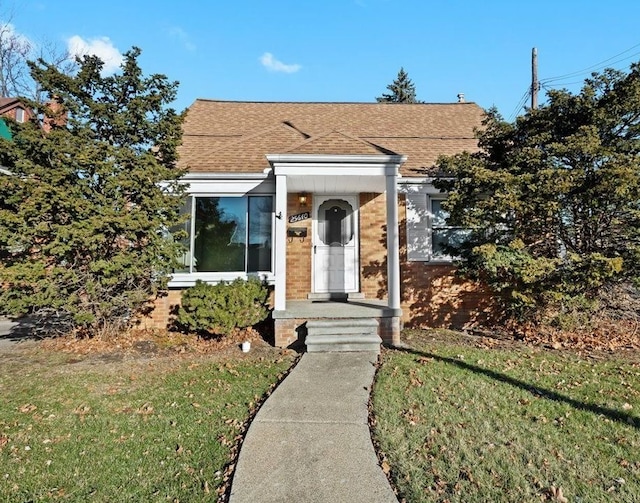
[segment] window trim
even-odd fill
[[[246,279],[254,277],[264,280],[271,285],[275,283],[275,248],[273,244],[273,236],[275,229],[274,195],[270,193],[255,192],[241,193],[224,193],[220,192],[212,193],[192,192],[187,194],[189,201],[189,249],[187,253],[191,255],[189,259],[188,271],[172,272],[168,287],[173,288],[193,286],[197,280],[215,284],[221,281],[231,281],[238,278]],[[195,210],[196,198],[243,198],[247,200],[245,207],[245,230],[246,234],[245,251],[245,265],[243,271],[223,271],[219,272],[209,271],[193,271],[193,252],[195,240]],[[272,197],[271,221],[272,237],[272,244],[270,256],[271,271],[247,271],[248,258],[249,202],[250,197]]]
[[[448,194],[444,193],[437,196],[427,195],[427,205],[429,213],[429,220],[428,229],[429,241],[428,241],[430,261],[432,262],[451,263],[460,257],[448,255],[440,255],[436,256],[434,250],[434,230],[463,230],[468,228],[459,226],[447,225],[434,225],[435,215],[433,208],[433,201],[446,201],[448,197]]]
[[[433,245],[434,229],[464,229],[463,227],[444,225],[446,226],[434,226],[433,201],[445,201],[449,195],[438,191],[431,185],[422,185],[405,191],[406,215],[406,232],[407,262],[421,262],[434,265],[445,264],[450,264],[458,258],[448,255],[434,255]],[[410,249],[412,241],[414,249]],[[416,246],[420,244],[420,249]]]

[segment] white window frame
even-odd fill
[[[25,110],[21,107],[17,107],[15,112],[16,122],[20,123],[24,123],[25,121],[25,114],[26,114]]]
[[[427,205],[429,209],[429,216],[430,220],[429,227],[429,236],[428,245],[430,250],[431,262],[444,262],[449,263],[457,259],[459,257],[448,255],[440,255],[436,256],[433,249],[434,237],[434,232],[436,229],[441,230],[462,230],[466,229],[465,227],[446,225],[440,225],[436,226],[434,223],[435,218],[435,214],[433,210],[433,201],[446,201],[447,197],[447,194],[442,194],[439,196],[427,196]]]
[[[228,197],[272,196],[275,205],[275,187],[272,181],[265,176],[255,175],[221,175],[204,173],[200,174],[187,175],[181,182],[187,186],[187,194],[191,199],[190,226],[190,251],[194,237],[195,220],[193,216],[194,212],[194,197]],[[237,278],[247,279],[251,277],[257,277],[272,285],[275,281],[275,211],[272,211],[272,228],[271,271],[257,272],[236,271],[230,272],[174,272],[168,284],[168,288],[181,288],[193,286],[199,280],[214,284],[224,281],[232,281]]]

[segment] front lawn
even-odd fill
[[[403,335],[413,350],[384,350],[372,397],[372,418],[375,439],[382,453],[382,463],[402,497],[408,502],[527,502],[531,501],[584,502],[640,501],[640,364],[635,353],[580,355],[566,350],[558,351],[452,333],[409,331]]]
[[[230,472],[226,469],[245,422],[258,401],[291,365],[294,357],[271,348],[257,349],[246,355],[234,348],[228,356],[178,353],[172,356],[116,354],[86,356],[46,352],[37,347],[27,352],[0,355],[0,501],[14,502],[75,501],[160,501],[179,502],[218,501],[218,492]]]

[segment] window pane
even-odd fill
[[[184,248],[184,253],[180,256],[178,261],[180,265],[173,272],[190,272],[191,253],[190,248],[191,220],[190,216],[192,209],[192,198],[188,197],[185,203],[180,210],[181,216],[188,215],[188,217],[182,225],[171,229],[172,233],[182,232],[183,234],[180,241]]]
[[[245,271],[246,225],[246,198],[212,197],[196,198],[195,213],[194,266],[193,271],[206,272],[220,272]]]
[[[443,209],[442,206],[443,200],[432,199],[432,208],[433,220],[432,225],[435,227],[440,227],[448,225],[446,221],[449,216],[449,212]]]
[[[470,229],[433,229],[432,234],[432,253],[434,258],[440,258],[449,257],[450,255],[445,248],[447,246],[457,248],[469,238],[470,233]]]
[[[317,210],[318,222],[317,231],[318,237],[322,243],[328,246],[344,246],[349,244],[352,240],[354,236],[353,213],[353,209],[350,204],[346,201],[338,199],[324,201]]]
[[[249,230],[248,265],[247,263],[248,272],[267,271],[272,271],[271,261],[272,255],[272,218],[273,204],[271,196],[257,196],[249,198]]]

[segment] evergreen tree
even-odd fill
[[[388,94],[384,94],[380,97],[376,98],[377,102],[396,103],[417,103],[415,86],[402,67],[401,67],[396,78],[393,83],[387,86],[387,89],[391,92]]]
[[[459,251],[464,271],[487,282],[500,296],[512,313],[522,317],[534,316],[546,307],[562,310],[581,299],[587,305],[613,284],[637,282],[640,277],[640,122],[640,64],[633,64],[629,73],[608,70],[587,80],[579,94],[558,90],[549,92],[547,104],[520,117],[513,123],[504,122],[495,110],[490,112],[479,136],[481,151],[442,159],[439,167],[454,178],[440,180],[439,185],[450,193],[447,205],[451,213],[450,223],[472,229],[471,237]]]
[[[123,327],[165,284],[179,252],[177,242],[167,238],[167,230],[178,224],[182,195],[177,179],[183,174],[175,167],[183,117],[166,106],[175,99],[177,84],[160,75],[143,76],[137,60],[141,50],[134,48],[126,54],[119,74],[102,77],[103,61],[92,55],[78,60],[79,69],[76,75],[67,75],[41,60],[30,65],[33,78],[53,100],[47,105],[32,103],[38,118],[26,124],[12,123],[13,140],[0,140],[0,164],[11,171],[12,175],[0,175],[0,307],[5,314],[20,315],[31,313],[56,322],[59,329],[79,329],[90,335]]]

